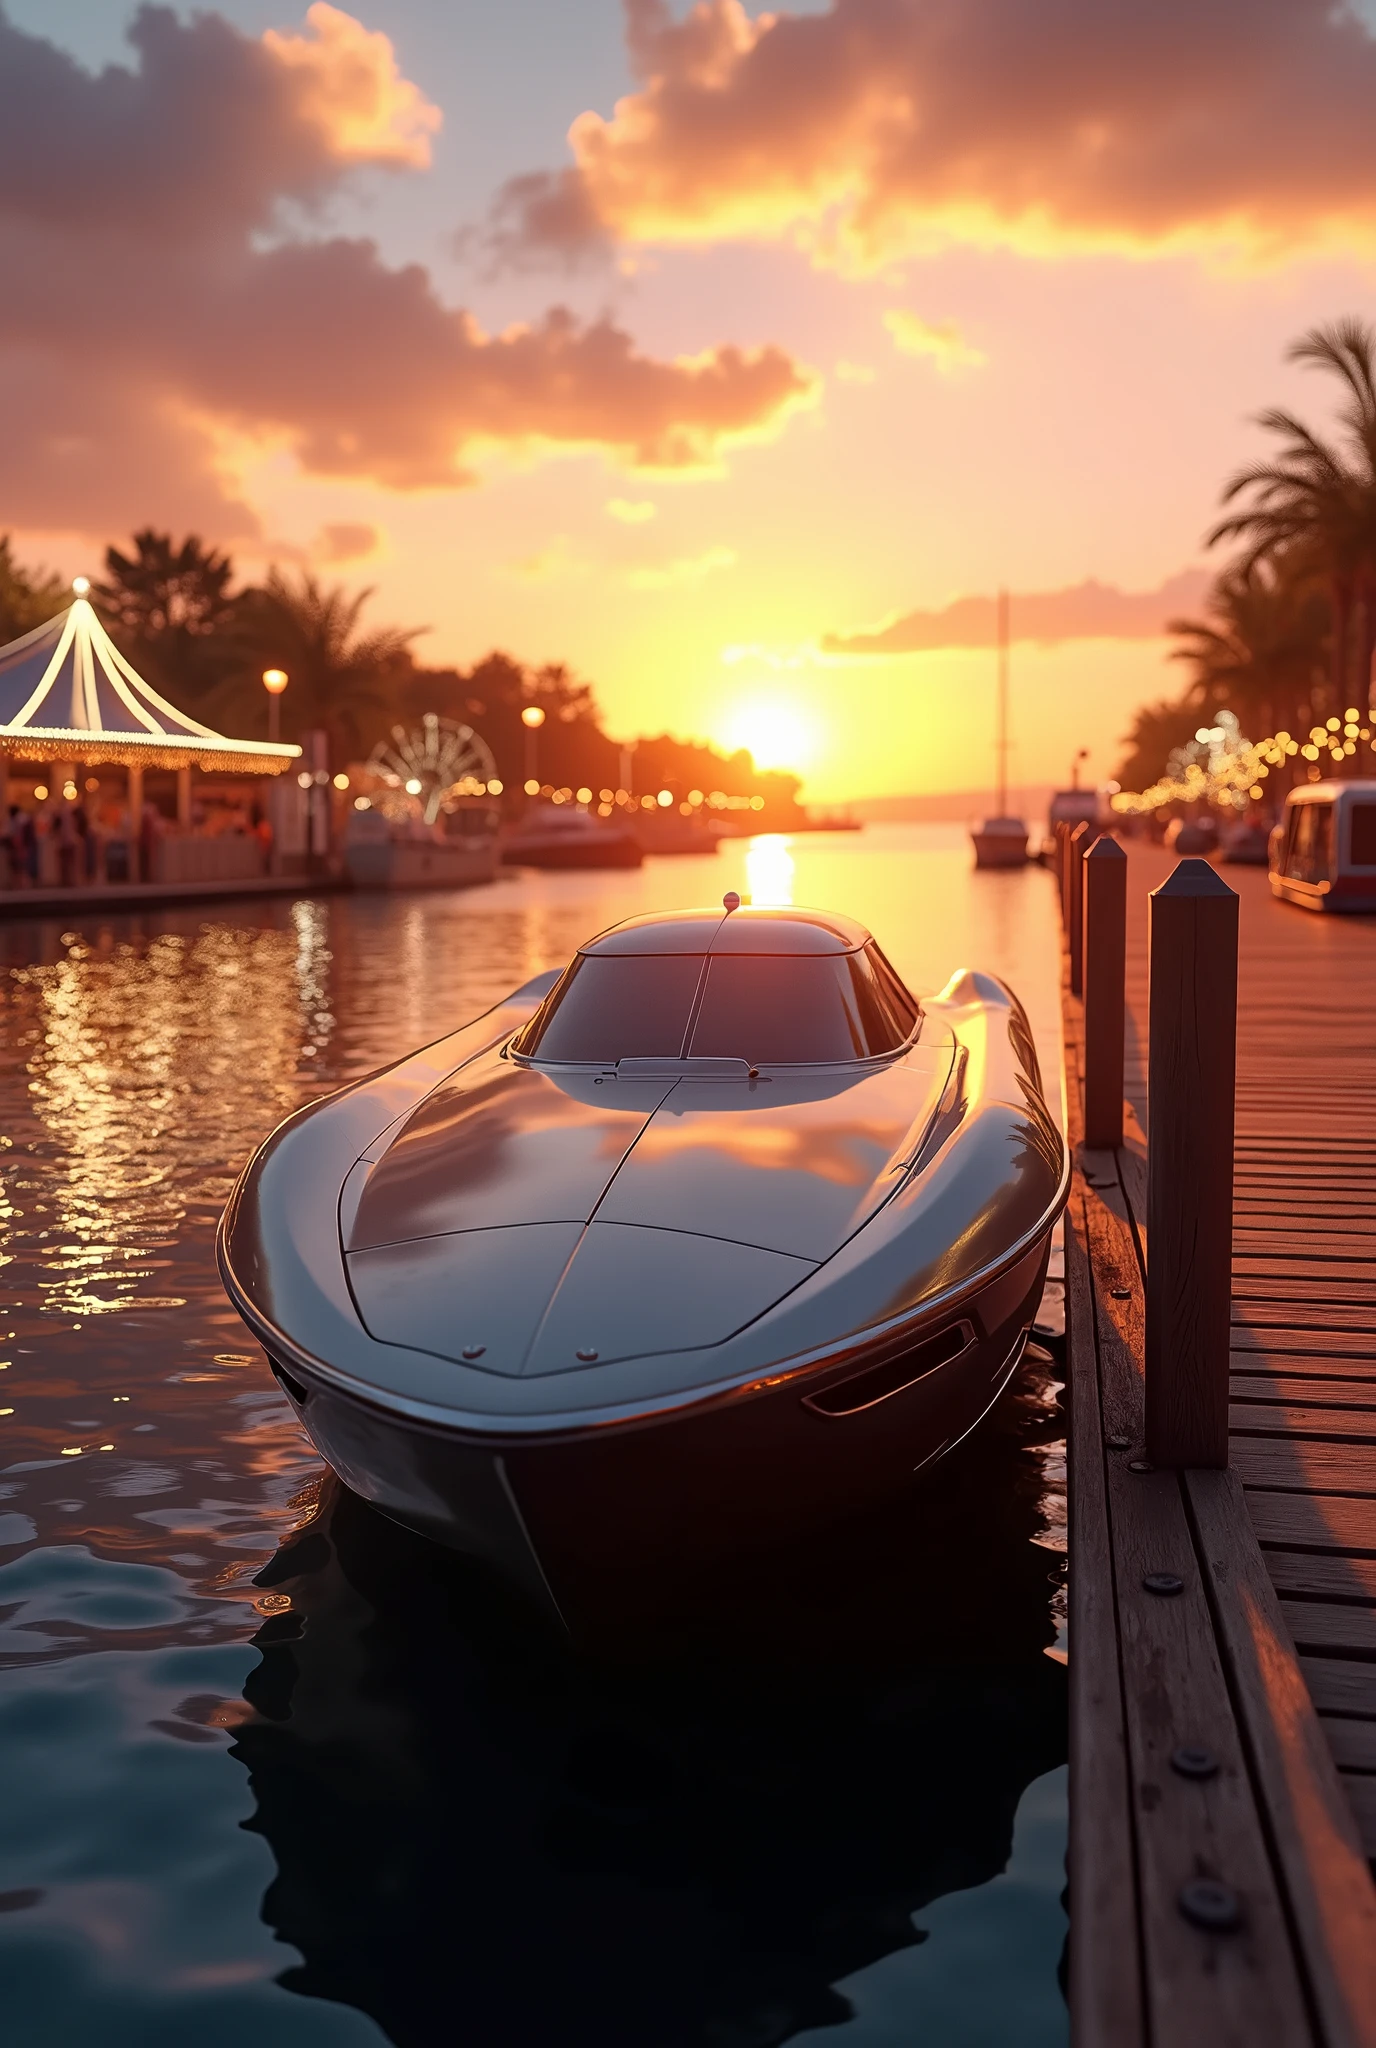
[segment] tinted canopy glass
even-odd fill
[[[704,963],[700,955],[580,955],[514,1046],[519,1053],[554,1061],[613,1063],[622,1058],[681,1056]]]
[[[916,1016],[916,1007],[898,983],[901,1000],[896,1000],[889,985],[898,981],[889,969],[882,980],[867,952],[827,957],[712,956],[690,1047],[692,1054],[744,1058],[752,1064],[835,1062],[860,1059],[892,1051],[907,1040]]]
[[[742,1059],[754,1064],[849,1062],[891,1052],[908,1040],[919,1008],[877,949],[839,955],[580,955],[514,1046],[518,1053],[551,1061],[612,1063],[629,1058],[703,1056]]]

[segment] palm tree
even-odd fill
[[[131,554],[110,546],[105,553],[105,578],[94,586],[93,595],[106,624],[120,648],[164,689],[183,702],[200,703],[223,679],[234,657],[225,633],[235,616],[237,601],[228,590],[234,567],[229,557],[189,534],[178,547],[170,535],[150,528],[134,534]]]
[[[1307,333],[1288,350],[1288,359],[1332,371],[1344,388],[1337,441],[1324,439],[1287,410],[1271,409],[1258,416],[1258,423],[1285,441],[1276,459],[1237,472],[1223,491],[1224,504],[1250,500],[1214,528],[1208,544],[1232,537],[1248,544],[1240,566],[1245,570],[1283,553],[1293,565],[1325,576],[1330,594],[1333,709],[1341,711],[1357,690],[1361,709],[1368,701],[1372,650],[1376,642],[1376,333],[1360,319],[1349,318]]]
[[[242,662],[235,680],[234,708],[246,730],[266,728],[267,702],[260,679],[264,667],[284,668],[291,680],[282,701],[284,737],[296,737],[310,728],[324,728],[330,735],[332,759],[361,759],[386,728],[398,690],[411,669],[410,643],[426,628],[360,630],[360,615],[373,593],[371,589],[351,595],[343,587],[323,588],[317,578],[303,569],[294,582],[274,566],[261,587],[245,591],[239,600],[235,634]]]
[[[1181,641],[1170,658],[1188,664],[1193,672],[1183,700],[1208,725],[1218,710],[1230,708],[1253,739],[1271,736],[1281,725],[1296,732],[1309,727],[1321,689],[1330,617],[1329,606],[1321,587],[1283,555],[1267,560],[1248,559],[1224,572],[1211,590],[1207,618],[1170,620],[1168,630]]]

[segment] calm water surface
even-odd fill
[[[650,862],[639,875],[525,876],[461,895],[318,899],[0,924],[0,1971],[7,2040],[22,2048],[455,2043],[465,2048],[766,2048],[797,2041],[846,2048],[1051,2048],[1068,2034],[1057,1974],[1064,1938],[1063,1443],[1053,1364],[1035,1360],[975,1438],[876,1516],[752,1560],[650,1641],[579,1657],[533,1637],[461,1563],[380,1520],[327,1476],[219,1289],[211,1249],[216,1218],[245,1157],[287,1111],[462,1023],[614,917],[746,891],[857,914],[919,991],[968,964],[1003,972],[1028,1004],[1050,1076],[1058,1071],[1052,884],[1042,872],[975,876],[960,832],[891,826],[856,835],[736,844],[712,859]]]

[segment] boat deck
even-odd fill
[[[1076,2048],[1196,2042],[1376,2043],[1376,1898],[1365,1859],[1376,1855],[1376,1132],[1376,923],[1322,917],[1273,902],[1263,870],[1223,870],[1241,900],[1229,1472],[1152,1472],[1142,1449],[1147,895],[1176,865],[1169,854],[1131,848],[1128,872],[1128,1132],[1118,1153],[1078,1152],[1067,1231],[1072,1592],[1071,1988]],[[1078,1141],[1082,1009],[1066,988],[1064,1003],[1071,1138]]]

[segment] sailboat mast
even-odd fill
[[[1008,815],[1007,771],[1008,739],[1008,671],[1009,601],[1007,589],[1000,589],[997,601],[997,726],[996,745],[997,767],[997,815],[1001,818]]]

